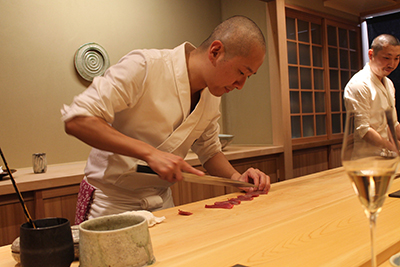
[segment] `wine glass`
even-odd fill
[[[355,111],[348,111],[346,115],[346,120],[345,131],[342,149],[342,163],[351,181],[353,187],[370,222],[371,250],[371,266],[377,267],[375,248],[374,250],[376,221],[396,172],[399,165],[399,151],[396,137],[393,118],[393,109],[388,110],[382,110],[373,115]],[[381,136],[384,141],[375,139],[374,137]]]

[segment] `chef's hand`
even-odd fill
[[[242,189],[249,192],[256,191],[262,191],[266,193],[268,193],[270,189],[270,177],[258,169],[250,168],[244,172],[237,180],[243,181],[245,182],[254,183],[255,187],[253,188],[240,188]]]
[[[191,173],[202,176],[205,173],[193,167],[189,164],[182,158],[173,154],[161,151],[157,149],[157,150],[152,153],[147,162],[150,168],[158,174],[161,179],[166,180],[170,182],[175,182],[183,180],[182,172],[186,172]]]

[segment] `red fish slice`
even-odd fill
[[[194,214],[191,212],[185,211],[178,209],[178,214],[181,215],[188,216]]]
[[[235,205],[241,204],[241,201],[237,198],[230,198],[232,199],[228,199],[228,202]]]
[[[242,201],[249,201],[253,200],[253,197],[250,195],[241,195],[237,196],[238,199]]]
[[[234,205],[228,202],[224,202],[226,201],[222,202],[218,203],[220,204],[216,204],[217,202],[213,205],[207,205],[206,203],[205,208],[219,208],[228,209],[232,209]]]

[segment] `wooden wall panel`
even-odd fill
[[[295,174],[294,177],[297,177],[317,172],[342,166],[341,161],[341,150],[342,144],[341,143],[337,144],[334,144],[317,147],[308,148],[304,149],[300,149],[293,151],[293,166],[294,168],[293,173]]]
[[[0,201],[0,246],[12,243],[19,235],[19,231],[20,227],[23,223],[27,222],[23,209],[16,195],[7,195],[2,197],[4,201]],[[22,194],[29,212],[33,217],[34,211],[34,203],[32,194]]]
[[[175,205],[180,205],[213,197],[220,196],[229,193],[241,191],[234,187],[228,187],[204,185],[186,182],[182,181],[182,182],[177,183],[171,187],[173,193],[173,197]],[[232,162],[230,163],[241,173],[251,167],[259,169],[269,175],[272,183],[279,181],[279,171],[282,167],[283,163],[283,158],[279,154],[277,155],[262,156],[230,161]],[[195,166],[199,169],[205,171],[201,166]]]
[[[245,160],[240,160],[232,161],[232,165],[241,173],[245,171],[249,168],[251,167],[256,168],[260,170],[269,175],[271,179],[271,183],[278,182],[279,180],[278,174],[279,164],[279,158],[275,157],[263,156],[259,157],[253,158],[250,162]]]
[[[23,197],[29,212],[33,219],[37,219],[51,217],[61,217],[69,219],[72,226],[74,222],[77,198],[77,194],[79,189],[79,185],[72,185],[74,186],[61,187],[53,189],[33,191],[23,193]],[[0,246],[12,243],[19,235],[19,226],[27,221],[22,208],[16,194],[2,195],[0,201]]]
[[[75,214],[77,199],[77,194],[75,195],[70,195],[59,197],[52,198],[44,200],[44,205],[45,217],[56,217],[65,218],[69,220],[71,225],[73,225],[75,220]]]
[[[72,225],[74,224],[77,199],[77,195],[79,190],[79,185],[74,186],[63,187],[47,190],[43,190],[43,205],[45,217],[60,217],[68,219]]]
[[[293,151],[293,171],[294,177],[297,177],[317,172],[329,169],[328,168],[328,152],[327,147],[316,147],[318,148],[313,148]]]
[[[174,205],[180,205],[185,204],[218,196],[225,194],[225,188],[222,186],[215,186],[192,183],[182,181],[175,184],[171,187],[173,193]]]
[[[341,152],[342,144],[336,144],[338,145],[334,145],[330,146],[329,161],[329,168],[334,168],[342,166],[341,157]]]

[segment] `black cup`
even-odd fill
[[[74,259],[74,247],[70,224],[69,220],[64,218],[47,218],[43,219],[33,220],[36,227],[36,229],[29,223],[22,224],[20,228],[20,249],[21,267],[69,267]]]

